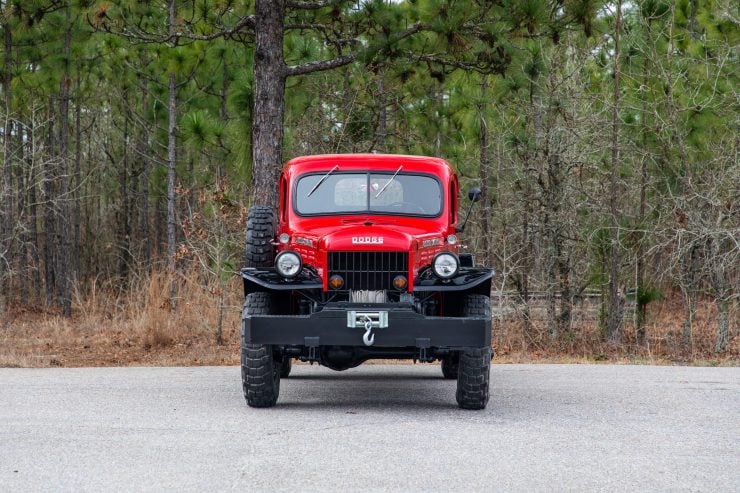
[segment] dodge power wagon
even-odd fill
[[[441,361],[442,377],[457,380],[456,401],[462,409],[484,409],[489,399],[489,373],[492,354],[490,292],[493,269],[475,267],[472,254],[462,253],[457,235],[464,230],[466,220],[458,217],[459,183],[453,168],[444,160],[430,157],[372,154],[306,156],[290,160],[281,173],[279,183],[279,209],[254,205],[248,213],[246,239],[246,266],[241,272],[245,294],[241,340],[241,370],[244,394],[249,407],[270,407],[277,403],[281,378],[289,376],[293,359],[322,365],[334,370],[350,369],[370,359],[409,359],[422,362]],[[469,192],[470,208],[480,197],[480,189],[474,188]]]

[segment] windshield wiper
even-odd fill
[[[376,195],[375,198],[377,199],[384,191],[390,184],[400,171],[402,170],[403,166],[401,165],[390,179],[381,189]]]
[[[328,173],[323,176],[309,192],[306,196],[306,197],[310,197],[319,186],[337,169],[340,167],[336,164]]]

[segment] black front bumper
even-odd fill
[[[328,346],[368,346],[363,342],[364,328],[348,327],[348,311],[385,311],[388,316],[388,327],[372,329],[373,347],[390,348],[410,347],[425,348],[443,348],[488,347],[491,342],[491,319],[464,317],[442,317],[426,316],[415,312],[409,305],[381,304],[336,303],[327,305],[323,310],[309,315],[250,315],[245,313],[243,320],[246,343],[253,344],[287,345],[311,347]]]

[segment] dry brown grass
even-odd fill
[[[113,284],[102,285],[92,280],[75,293],[73,318],[67,320],[54,310],[31,310],[22,306],[12,306],[0,319],[0,367],[105,366],[143,365],[147,366],[238,365],[240,312],[242,299],[241,283],[236,277],[224,287],[194,272],[177,278],[178,290],[173,308],[168,300],[171,279],[160,273],[140,277],[131,281],[126,291],[122,291]],[[508,363],[533,362],[590,363],[604,361],[622,363],[740,365],[740,336],[737,332],[738,307],[733,308],[730,347],[721,354],[714,353],[716,310],[709,300],[700,302],[690,347],[684,346],[682,338],[683,306],[678,296],[650,305],[647,332],[647,345],[637,345],[634,327],[628,322],[625,328],[625,344],[614,348],[606,344],[593,316],[578,313],[571,331],[561,335],[557,341],[550,341],[543,321],[534,320],[531,331],[525,332],[520,320],[515,314],[501,320],[495,319],[493,340],[498,362]],[[219,292],[224,289],[223,345],[216,344],[216,328],[219,312]]]
[[[218,286],[199,277],[197,273],[178,277],[178,289],[173,308],[168,300],[171,278],[160,273],[132,280],[125,294],[110,286],[101,286],[93,281],[76,292],[72,318],[66,319],[56,310],[29,310],[25,307],[11,306],[0,322],[0,367],[96,366],[143,365],[197,365],[237,363],[239,322],[241,303],[241,284],[235,278],[226,289],[223,329],[223,345],[216,344],[216,323],[219,309]]]
[[[651,304],[648,311],[645,345],[638,344],[636,326],[632,323],[630,311],[626,313],[623,344],[616,346],[608,345],[595,316],[575,316],[572,329],[559,337],[557,341],[551,341],[544,320],[533,320],[531,329],[526,333],[522,321],[514,318],[494,321],[494,345],[500,361],[525,362],[534,359],[544,362],[596,362],[600,361],[653,364],[740,365],[740,336],[737,332],[737,321],[731,328],[730,342],[726,350],[721,353],[715,353],[716,329],[716,305],[709,300],[702,300],[698,305],[690,344],[686,345],[683,340],[682,327],[684,319],[684,307],[680,296],[674,296],[669,299]],[[732,307],[731,320],[738,321],[738,308]]]

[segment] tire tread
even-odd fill
[[[456,398],[459,406],[464,409],[477,410],[485,409],[490,395],[490,366],[492,351],[490,347],[482,348],[467,348],[460,352]],[[491,318],[490,297],[483,295],[471,294],[465,297],[463,309],[464,316],[485,317]]]
[[[280,364],[275,360],[272,346],[268,345],[247,344],[246,340],[245,319],[247,315],[264,314],[270,314],[272,306],[270,293],[260,292],[249,293],[245,300],[242,319],[241,342],[241,367],[243,391],[247,404],[251,407],[271,407],[275,405],[279,394],[280,372]]]
[[[246,267],[271,267],[274,262],[274,255],[275,251],[273,243],[275,238],[276,226],[276,215],[273,207],[256,205],[250,208],[247,219],[246,234]]]

